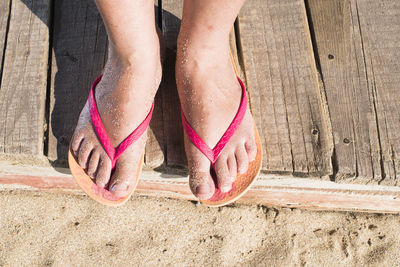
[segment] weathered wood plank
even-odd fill
[[[151,122],[150,123],[148,133],[148,137],[145,149],[145,166],[152,168],[162,166],[165,160],[164,151],[164,147],[165,147],[164,143],[165,136],[164,138],[163,117],[163,105],[162,92],[157,92],[155,99],[155,105]]]
[[[145,165],[148,167],[157,167],[163,164],[165,160],[164,153],[165,142],[164,131],[163,106],[163,95],[161,90],[159,90],[155,98],[155,106],[153,114],[148,133],[148,137],[145,150]],[[158,16],[160,9],[158,5],[158,0],[155,0],[155,16],[157,25],[161,25],[161,18]],[[162,54],[165,45],[162,37],[161,28],[160,30],[161,46]],[[160,57],[164,57],[163,53]]]
[[[304,4],[302,0],[270,0],[248,0],[240,12],[239,20],[240,43],[249,95],[249,99],[253,114],[260,131],[264,149],[263,170],[271,172],[285,172],[300,175],[307,175],[311,174],[324,175],[332,174],[331,162],[332,144],[327,131],[328,125],[325,119],[323,103],[317,77],[317,74]]]
[[[375,1],[339,0],[332,1],[308,0],[309,6],[322,73],[332,124],[332,129],[334,137],[337,180],[349,177],[358,177],[369,182],[382,182],[395,184],[396,175],[399,165],[400,137],[399,133],[400,121],[399,105],[400,101],[400,92],[396,89],[399,83],[400,57],[399,49],[400,45],[400,5],[394,1]]]
[[[101,72],[106,60],[107,42],[107,35],[101,18],[93,1],[89,0],[61,0],[55,2],[54,29],[54,34],[52,64],[51,74],[50,125],[48,152],[49,159],[64,162],[67,158],[68,146],[78,119],[81,110],[86,102],[89,90],[91,85],[94,80]]]
[[[0,0],[0,15],[1,13],[0,22],[0,76],[2,72],[3,55],[4,48],[6,37],[8,24],[10,12],[10,0]],[[1,80],[1,76],[0,77],[0,82]]]
[[[49,32],[48,28],[50,12],[50,0],[37,0],[33,1],[23,0],[14,0],[12,2],[10,22],[5,54],[1,84],[0,97],[0,152],[7,153],[24,153],[34,155],[39,155],[43,154],[44,125],[46,88],[47,84],[47,75],[49,44]]]
[[[359,19],[360,35],[366,72],[367,86],[372,94],[373,105],[375,110],[375,119],[379,133],[379,137],[381,168],[383,172],[382,177],[382,184],[400,184],[400,92],[399,88],[400,80],[400,2],[388,0],[380,1],[365,0],[363,1],[355,1],[352,5],[352,17]]]
[[[400,213],[400,188],[398,187],[339,184],[326,181],[315,181],[315,179],[297,179],[284,177],[277,175],[266,175],[262,174],[252,187],[237,203],[241,203],[298,208],[321,210],[348,211],[383,212]],[[57,171],[49,167],[36,167],[0,161],[0,190],[34,190],[70,193],[80,195],[84,194],[67,170]],[[196,200],[189,188],[187,176],[173,175],[168,175],[168,179],[165,179],[165,174],[144,170],[134,195],[140,195],[175,198],[183,200]]]
[[[171,166],[178,165],[186,165],[186,160],[183,139],[183,132],[180,117],[180,104],[176,87],[175,76],[175,68],[176,48],[177,38],[180,27],[180,22],[183,6],[183,1],[179,0],[164,0],[162,3],[162,31],[165,37],[166,51],[163,72],[163,79],[159,90],[162,90],[163,100],[164,133],[165,135],[167,164]]]
[[[378,137],[373,106],[370,101],[372,96],[367,86],[365,69],[362,52],[362,44],[360,38],[358,20],[352,16],[350,1],[346,0],[325,1],[311,0],[309,6],[318,54],[322,72],[322,77],[326,92],[331,119],[335,148],[336,180],[360,175],[367,177],[375,177],[379,180],[381,176]]]

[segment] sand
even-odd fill
[[[122,207],[116,208],[102,206],[83,196],[76,196],[59,193],[52,193],[25,191],[0,191],[0,198],[0,266],[400,266],[400,217],[396,215],[387,215],[339,212],[324,212],[256,206],[237,205],[221,208],[209,208],[187,201],[145,197],[135,197]]]

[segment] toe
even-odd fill
[[[213,180],[211,176],[210,171],[206,172],[199,171],[192,171],[190,174],[189,178],[189,182],[190,188],[192,192],[197,198],[201,200],[205,200],[210,199],[213,195],[215,190],[215,186]]]
[[[92,178],[96,177],[94,176],[98,167],[100,158],[100,154],[98,150],[97,152],[97,149],[94,149],[92,152],[89,160],[87,172],[90,177]]]
[[[78,151],[81,144],[84,138],[83,139],[84,135],[81,133],[76,133],[78,134],[74,134],[73,137],[71,141],[71,148],[75,155],[78,155]]]
[[[246,151],[244,146],[240,146],[236,149],[235,153],[237,169],[237,172],[241,174],[245,173],[247,171],[249,163],[249,157]]]
[[[136,181],[136,168],[133,168],[134,164],[131,163],[129,164],[119,160],[117,163],[115,170],[111,178],[111,180],[109,184],[109,191],[113,193],[115,196],[120,197],[124,197],[129,193]]]
[[[256,143],[254,139],[255,138],[252,138],[246,142],[245,145],[246,153],[247,151],[249,161],[251,162],[255,160],[257,153],[257,148]]]
[[[228,192],[231,188],[232,184],[232,180],[231,175],[229,171],[228,165],[227,158],[223,157],[221,157],[216,161],[215,166],[215,170],[217,177],[218,189],[219,187],[222,192]]]
[[[229,171],[231,180],[233,183],[236,178],[237,174],[237,162],[235,157],[233,156],[229,156],[227,162]]]
[[[107,184],[110,179],[110,178],[112,167],[111,161],[106,154],[100,156],[99,163],[96,176],[96,181],[95,181],[98,186],[103,187]]]
[[[88,160],[93,148],[93,146],[90,142],[85,139],[83,140],[78,152],[78,162],[80,166],[84,169],[88,168],[87,167]]]
[[[196,147],[191,144],[186,135],[184,140],[185,144],[185,149],[188,156],[189,175],[189,185],[192,192],[199,200],[205,200],[210,199],[213,195],[215,191],[215,184],[210,172],[211,168],[211,163]]]

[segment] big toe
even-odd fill
[[[212,178],[210,172],[206,172],[194,171],[190,174],[189,182],[192,193],[199,199],[201,200],[205,200],[210,199],[213,195],[215,190],[215,186]]]
[[[109,186],[109,191],[118,197],[124,197],[130,194],[134,189],[136,182],[137,164],[132,162],[128,162],[123,160],[118,160],[113,174]]]

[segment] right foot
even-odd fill
[[[108,57],[103,76],[96,88],[95,97],[100,117],[113,146],[117,147],[146,117],[150,110],[161,79],[161,67],[159,41],[155,38],[153,48],[149,45],[142,51],[135,51],[134,56],[128,61],[123,57],[118,56],[114,49],[110,48]],[[99,140],[93,127],[87,102],[80,115],[72,140],[71,148],[80,165],[99,187],[105,188],[118,197],[123,197],[130,193],[135,181],[138,166],[145,148],[146,132],[135,142],[118,158],[114,172],[112,172],[112,163]]]

